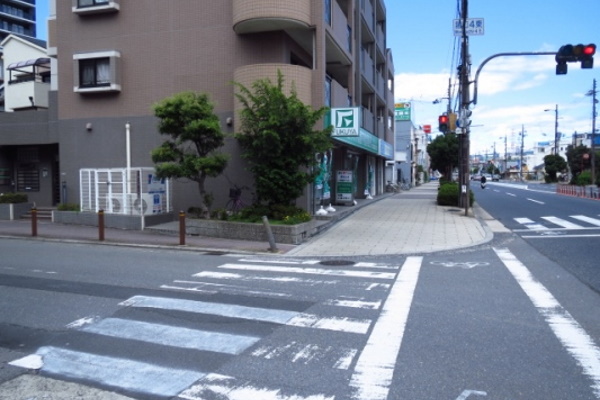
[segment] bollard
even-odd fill
[[[99,237],[99,241],[104,241],[105,237],[105,232],[104,213],[104,209],[103,211],[102,209],[98,211],[98,221]]]
[[[185,214],[182,210],[179,213],[179,245],[184,246],[185,244],[185,237],[186,229],[185,218]]]
[[[32,236],[36,237],[38,233],[37,230],[37,210],[34,206],[31,210],[31,220]]]
[[[269,241],[270,247],[270,251],[273,252],[278,252],[278,251],[274,238],[267,216],[263,216],[262,219],[264,225],[267,232],[267,236]]]

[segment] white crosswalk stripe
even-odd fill
[[[582,226],[563,219],[556,217],[550,216],[546,216],[548,217],[540,217],[543,219],[551,223],[567,229],[580,229],[585,228]]]
[[[572,215],[568,217],[579,222],[578,224],[567,219],[554,216],[546,216],[540,217],[541,222],[537,222],[525,217],[519,218],[513,218],[516,222],[524,226],[527,230],[538,231],[558,230],[562,229],[567,230],[578,230],[597,229],[600,225],[600,219],[581,215]]]
[[[600,228],[600,219],[596,218],[593,218],[581,215],[575,215],[570,217],[590,224],[595,226],[599,226]]]
[[[331,400],[335,397],[317,393],[283,393],[277,388],[270,388],[212,373],[212,362],[200,368],[193,361],[156,359],[143,346],[163,346],[191,354],[192,359],[217,355],[223,363],[236,356],[251,357],[261,362],[281,362],[308,367],[326,368],[332,371],[346,371],[353,365],[361,349],[340,344],[338,335],[346,335],[354,341],[364,342],[401,267],[379,263],[357,263],[342,266],[320,265],[318,260],[269,260],[247,259],[237,263],[228,263],[193,274],[189,280],[176,280],[160,288],[175,290],[181,293],[177,298],[137,295],[121,302],[118,316],[103,318],[96,316],[84,317],[67,325],[68,331],[80,338],[77,345],[66,348],[50,346],[41,347],[32,357],[40,361],[41,372],[73,379],[94,382],[101,386],[116,387],[144,395],[196,399],[204,393],[214,393],[228,400],[253,398],[285,400]],[[133,343],[141,348],[127,358],[113,355],[118,353],[96,354],[100,350],[80,335],[94,335],[107,341]],[[284,329],[298,329],[303,331],[296,340],[287,341],[267,336],[274,326]],[[253,333],[226,331],[239,323],[248,320]],[[228,302],[213,301],[213,295],[229,295]],[[264,299],[249,305],[243,303],[247,298]],[[307,300],[305,294],[319,293],[319,297]],[[29,364],[15,360],[13,365],[24,367]]]

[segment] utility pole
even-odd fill
[[[469,56],[468,36],[466,32],[468,13],[468,0],[462,0],[461,14],[462,24],[461,66],[460,72],[461,112],[464,117],[463,122],[468,119],[470,101],[469,78],[470,63]],[[470,149],[469,136],[469,125],[468,123],[462,128],[462,133],[459,137],[459,147],[461,151],[460,158],[461,167],[459,172],[459,178],[461,185],[461,204],[465,210],[465,216],[467,216],[470,204],[469,203],[470,182],[469,178],[469,153]]]
[[[521,140],[520,159],[520,180],[522,183],[523,179],[523,164],[524,158],[523,160],[524,154],[524,135],[525,137],[524,125],[522,125],[521,136]]]
[[[506,179],[508,176],[507,177],[508,171],[508,161],[507,142],[507,137],[505,134],[504,143],[504,147],[505,151],[504,158],[504,174],[505,174],[504,178]]]
[[[596,105],[597,101],[596,96],[597,92],[596,87],[596,79],[593,80],[593,89],[586,94],[592,96],[593,111],[592,114],[592,122],[591,145],[591,174],[592,184],[595,185],[596,179],[596,171],[595,164],[596,166],[595,142],[596,120],[597,113],[596,110]]]

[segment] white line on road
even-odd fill
[[[592,225],[599,226],[600,226],[600,219],[593,218],[580,215],[575,215],[570,217],[581,221],[586,222]]]
[[[211,315],[216,315],[233,318],[275,323],[289,326],[320,329],[342,332],[364,334],[368,332],[372,320],[336,317],[321,317],[316,315],[285,310],[250,307],[237,305],[168,298],[141,296],[135,296],[119,304],[125,306],[173,310]]]
[[[107,318],[95,324],[82,327],[82,331],[100,335],[140,341],[167,346],[237,355],[260,340],[258,337],[200,330],[174,326],[115,318]]]
[[[390,389],[397,359],[404,333],[422,263],[423,257],[408,257],[402,267],[386,301],[380,316],[374,327],[369,339],[358,360],[349,384],[355,391],[353,398],[359,400],[386,400]]]
[[[541,201],[540,201],[529,198],[526,199],[528,200],[535,203],[543,205],[546,203]]]
[[[103,356],[52,347],[42,347],[37,352],[43,359],[42,372],[87,381],[94,382],[131,391],[169,398],[174,396],[206,375],[202,372],[161,367],[156,365],[120,358]]]
[[[584,374],[592,380],[592,388],[596,397],[600,399],[600,350],[589,335],[560,303],[555,298],[508,249],[502,249],[494,248],[494,250],[546,321],[567,352],[571,354],[583,369]]]
[[[234,377],[211,373],[199,382],[181,393],[178,398],[190,400],[204,400],[208,398],[215,399],[240,400],[334,400],[335,396],[328,397],[322,394],[306,396],[306,397],[295,394],[286,395],[282,393],[282,389],[275,389],[264,387],[257,387],[250,382],[243,380],[239,380]]]
[[[568,229],[583,229],[584,227],[580,225],[571,222],[560,218],[551,216],[546,216],[548,217],[541,217],[541,218],[554,224],[562,227]]]
[[[324,269],[316,268],[283,267],[238,264],[224,264],[218,267],[224,269],[248,271],[273,272],[283,272],[291,274],[310,274],[319,275],[340,276],[366,278],[381,279],[394,279],[397,273],[369,271],[353,270]]]

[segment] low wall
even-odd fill
[[[268,241],[266,229],[262,223],[254,223],[256,224],[214,220],[192,219],[186,219],[186,234],[234,239],[261,241]],[[305,223],[294,225],[270,225],[276,243],[287,244],[299,244],[318,232],[318,224],[315,219]]]
[[[33,207],[33,203],[9,203],[7,204],[0,204],[0,220],[12,220],[19,219],[22,215],[27,213]]]
[[[91,212],[63,211],[53,211],[52,221],[57,223],[90,226],[98,226],[98,214]],[[110,214],[104,213],[104,226],[108,228],[113,228],[131,230],[142,230],[142,220],[140,216],[132,215]],[[150,226],[173,221],[174,217],[174,213],[167,213],[163,214],[144,216],[144,226]]]

